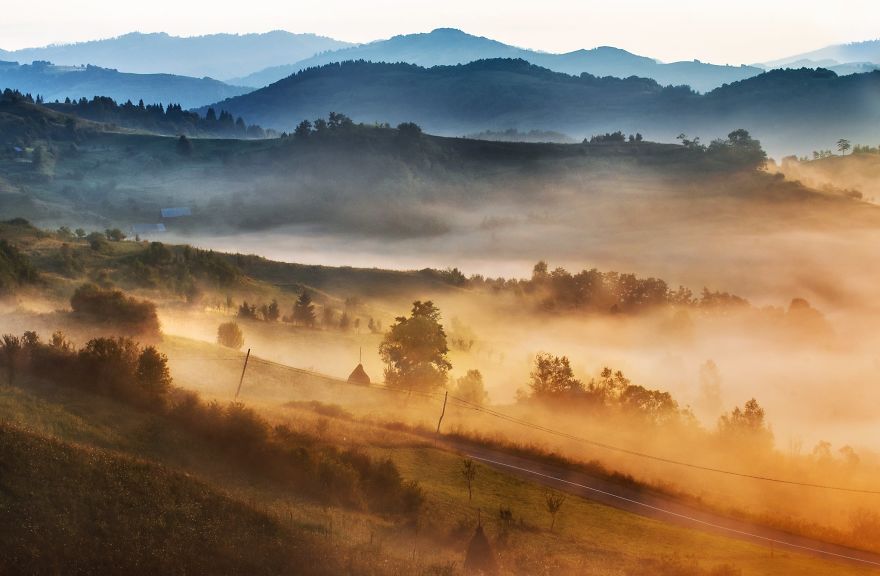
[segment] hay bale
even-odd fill
[[[464,564],[464,570],[466,574],[471,574],[494,575],[498,573],[498,567],[494,551],[490,543],[483,530],[482,525],[478,525],[475,532],[468,546]]]
[[[360,362],[352,372],[348,378],[348,382],[350,383],[362,385],[370,385],[371,381],[370,378],[365,371],[362,365]]]

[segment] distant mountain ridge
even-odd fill
[[[869,64],[880,65],[880,39],[828,46],[820,49],[767,62],[762,65],[768,68],[790,67],[808,62],[814,65],[829,68],[844,64]]]
[[[304,69],[347,60],[360,60],[390,63],[404,62],[426,67],[445,65],[465,64],[473,61],[500,58],[520,59],[554,71],[577,75],[585,72],[598,77],[611,76],[622,78],[635,76],[653,79],[663,85],[687,85],[699,91],[707,91],[724,84],[762,73],[762,68],[747,66],[725,66],[703,63],[698,61],[663,63],[616,48],[606,46],[560,54],[547,53],[515,47],[488,38],[471,35],[457,29],[441,28],[427,33],[400,35],[392,38],[318,54],[300,61],[265,69],[253,74],[230,80],[237,85],[263,87]]]
[[[38,60],[50,61],[59,65],[92,65],[135,73],[164,73],[195,77],[210,77],[222,80],[251,73],[256,70],[300,60],[324,51],[348,47],[350,43],[312,34],[296,34],[284,31],[274,31],[260,34],[217,34],[189,37],[178,37],[163,33],[146,33],[134,32],[113,38],[11,51],[0,51],[0,58],[26,63]]]
[[[230,84],[256,88],[265,86],[306,68],[349,60],[395,63],[404,62],[425,66],[463,64],[477,60],[500,58],[518,58],[548,69],[575,75],[585,72],[595,76],[638,77],[651,78],[663,85],[687,85],[701,92],[754,76],[768,69],[791,67],[829,68],[840,74],[862,73],[880,67],[880,39],[829,46],[818,50],[754,65],[716,65],[695,60],[666,63],[617,48],[604,46],[558,54],[516,47],[488,38],[472,35],[454,28],[439,28],[430,32],[400,35],[363,44],[355,44],[312,34],[296,34],[279,30],[256,34],[214,34],[190,37],[178,37],[163,33],[134,32],[111,38],[10,51],[0,49],[0,59],[28,63],[39,59],[65,66],[91,65],[135,73],[163,73],[195,77],[211,77]]]
[[[771,153],[804,153],[829,146],[829,134],[857,142],[876,142],[880,115],[875,96],[880,92],[880,72],[841,77],[828,70],[776,70],[730,84],[701,96],[686,87],[664,87],[651,79],[573,76],[551,71],[521,60],[491,59],[460,65],[425,68],[410,64],[348,62],[309,69],[264,88],[214,104],[214,108],[225,110],[266,127],[291,131],[300,120],[324,117],[329,111],[343,112],[360,122],[417,122],[430,132],[443,135],[459,135],[490,130],[551,130],[579,136],[622,130],[628,133],[639,132],[657,141],[669,141],[682,132],[709,139],[726,135],[731,129],[746,128],[766,143]]]
[[[247,93],[247,88],[233,86],[208,78],[196,78],[167,74],[134,74],[92,66],[79,67],[57,66],[47,62],[39,62],[23,65],[13,62],[0,62],[0,89],[9,88],[36,96],[41,95],[45,101],[87,98],[98,96],[107,96],[119,102],[143,100],[146,104],[161,103],[165,104],[174,103],[180,104],[185,108],[198,107],[215,101]]]

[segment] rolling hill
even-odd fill
[[[551,71],[521,60],[497,59],[452,66],[420,67],[415,65],[349,62],[305,70],[269,86],[213,105],[265,126],[289,131],[302,119],[324,116],[330,111],[342,111],[361,122],[416,122],[432,133],[452,135],[490,130],[554,130],[582,137],[610,131],[640,132],[655,140],[669,141],[682,132],[700,135],[707,141],[724,135],[740,126],[756,134],[772,154],[806,153],[829,146],[829,134],[863,142],[875,142],[880,111],[876,105],[876,95],[880,89],[880,72],[840,77],[828,70],[777,70],[726,85],[702,96],[684,87],[663,87],[652,80],[637,78],[599,78],[589,75],[573,76]]]
[[[842,64],[858,64],[871,63],[880,66],[880,39],[833,45],[809,52],[795,55],[765,63],[764,66],[771,68],[790,67],[808,61],[820,66],[830,67]]]
[[[140,571],[170,573],[279,573],[304,563],[310,565],[305,574],[326,574],[311,551],[306,551],[302,534],[293,535],[270,517],[185,474],[152,462],[67,443],[5,425],[0,428],[0,448],[5,468],[0,485],[0,508],[4,511],[0,529],[7,550],[0,561],[0,568],[11,573],[43,573],[62,565],[71,573],[136,573]]]
[[[146,103],[178,103],[187,108],[196,107],[218,100],[246,93],[246,88],[232,86],[210,78],[196,78],[167,74],[134,74],[90,65],[82,67],[54,65],[43,61],[23,65],[13,62],[0,62],[0,88],[10,88],[35,95],[39,94],[46,101],[87,98],[106,96],[121,102],[142,100]]]
[[[246,86],[262,87],[305,69],[348,60],[361,60],[391,63],[404,62],[426,67],[445,65],[465,64],[477,60],[500,58],[517,58],[554,71],[577,75],[585,72],[595,76],[612,76],[620,78],[635,76],[653,79],[663,85],[688,85],[699,91],[706,91],[726,83],[756,75],[761,69],[747,66],[721,66],[694,61],[688,62],[662,63],[650,58],[633,54],[624,50],[606,46],[560,54],[541,52],[511,46],[488,38],[469,35],[459,30],[445,28],[419,34],[399,35],[389,39],[318,54],[297,62],[268,68],[247,76],[234,79],[234,83]]]
[[[75,140],[79,136],[98,130],[103,130],[104,126],[73,117],[65,114],[53,111],[43,106],[36,105],[20,98],[0,96],[0,146],[6,147],[13,146],[24,147],[33,142],[54,140],[59,141]]]
[[[130,33],[118,37],[85,42],[24,49],[0,53],[4,59],[26,62],[47,60],[65,66],[76,66],[88,64],[136,73],[165,73],[197,77],[208,76],[221,79],[244,75],[266,67],[283,64],[307,58],[319,52],[346,47],[348,43],[310,34],[295,34],[283,31],[273,31],[261,34],[217,34],[189,37],[177,37],[162,33]]]
[[[410,64],[347,62],[307,70],[244,96],[223,100],[215,106],[238,114],[245,110],[259,122],[287,130],[292,130],[301,119],[324,116],[331,110],[344,112],[357,121],[398,123],[412,120],[433,133],[453,135],[485,129],[534,128],[561,130],[594,125],[599,131],[618,127],[617,117],[631,109],[646,110],[656,107],[660,99],[668,99],[669,103],[692,100],[696,96],[688,89],[663,88],[651,80],[633,78],[622,80],[612,78],[600,79],[591,76],[575,77],[540,68],[523,60],[495,59],[460,65],[425,68]]]

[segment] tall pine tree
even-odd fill
[[[316,319],[312,299],[307,290],[304,289],[294,305],[293,314],[293,319],[295,323],[310,327],[314,327]]]

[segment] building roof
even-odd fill
[[[161,209],[161,214],[162,218],[175,218],[189,216],[193,215],[189,207],[173,207],[171,208],[165,208]]]

